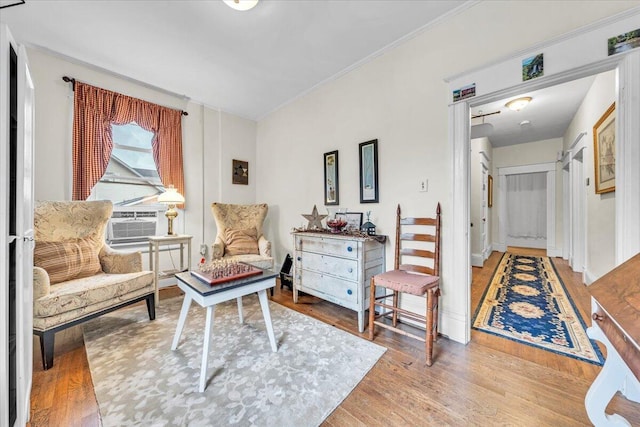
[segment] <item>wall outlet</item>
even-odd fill
[[[428,179],[424,178],[423,178],[419,180],[418,192],[427,192],[428,190]]]
[[[201,256],[205,256],[207,252],[207,245],[203,243],[203,244],[200,245],[200,250],[199,252]]]

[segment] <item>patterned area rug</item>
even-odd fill
[[[177,351],[170,349],[183,297],[162,301],[155,320],[149,323],[146,307],[140,306],[119,310],[86,323],[84,327],[84,336],[91,373],[104,426],[207,426],[216,425],[263,426],[317,426],[345,399],[387,349],[272,302],[270,308],[278,349],[275,354],[271,350],[257,296],[243,297],[245,322],[239,325],[236,300],[216,306],[208,370],[208,386],[204,393],[198,393],[205,310],[193,302]]]
[[[597,346],[587,336],[584,323],[568,294],[549,257],[524,256],[505,253],[500,262],[477,310],[473,328],[557,353],[599,365],[603,364],[603,357]]]

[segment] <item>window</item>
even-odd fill
[[[121,206],[157,205],[157,196],[164,191],[153,157],[151,141],[154,135],[133,122],[125,125],[111,125],[113,141],[113,148],[110,160],[104,175],[93,188],[91,194],[91,199],[98,200],[112,200],[114,207]]]

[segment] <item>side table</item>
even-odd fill
[[[169,235],[165,236],[151,236],[148,238],[149,244],[149,265],[154,274],[155,303],[158,307],[159,299],[159,281],[161,275],[163,278],[173,276],[178,273],[189,270],[190,268],[192,249],[191,244],[193,236],[189,235]],[[180,244],[180,264],[178,269],[160,271],[159,260],[160,247],[164,245],[171,245],[174,244]],[[184,251],[185,243],[187,247],[187,260],[185,265]]]

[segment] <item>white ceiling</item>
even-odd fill
[[[25,4],[0,10],[0,19],[8,24],[18,42],[46,49],[117,74],[190,98],[194,101],[251,119],[258,119],[322,83],[346,71],[401,39],[416,32],[441,16],[474,3],[465,1],[369,0],[263,0],[248,13],[232,10],[220,0],[171,0],[159,1],[137,0],[27,0]]]
[[[586,94],[594,81],[595,75],[531,92],[525,92],[516,96],[471,108],[471,116],[499,111],[501,113],[486,116],[483,122],[493,124],[493,131],[488,137],[494,148],[523,143],[562,137],[583,101]],[[519,111],[513,111],[504,106],[508,101],[525,96],[533,97],[531,103],[525,108]],[[482,118],[471,119],[472,126],[482,124]],[[521,125],[522,121],[529,121],[529,124]]]

